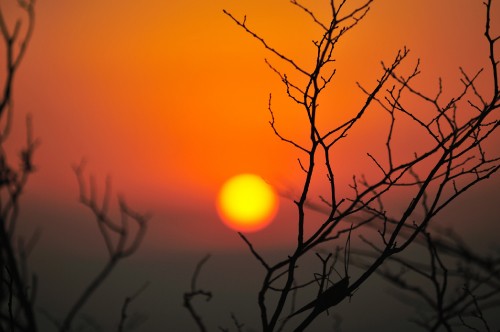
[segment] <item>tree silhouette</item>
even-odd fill
[[[490,150],[498,131],[499,88],[497,45],[499,38],[491,29],[493,0],[484,2],[484,42],[489,47],[485,56],[489,67],[471,73],[461,68],[460,88],[445,94],[440,80],[437,90],[419,87],[420,62],[412,63],[409,49],[403,48],[389,61],[382,62],[377,80],[357,84],[364,98],[350,118],[343,122],[324,123],[320,104],[336,81],[336,48],[368,14],[375,0],[329,0],[329,18],[325,20],[296,0],[290,3],[306,15],[321,33],[313,43],[314,56],[307,62],[298,61],[277,48],[253,29],[245,16],[241,19],[224,9],[224,14],[266,49],[280,64],[265,60],[282,84],[286,95],[305,117],[306,137],[290,137],[282,131],[271,94],[268,103],[271,129],[277,138],[299,151],[298,165],[303,181],[299,195],[286,194],[296,206],[297,216],[294,249],[277,260],[266,257],[245,234],[239,233],[243,242],[262,267],[263,275],[256,301],[259,310],[261,331],[304,331],[319,318],[336,310],[336,306],[350,299],[364,296],[361,286],[378,274],[399,289],[398,296],[418,298],[428,306],[426,312],[419,312],[415,322],[427,330],[452,330],[456,325],[473,330],[492,330],[484,311],[500,306],[499,258],[495,256],[488,257],[470,248],[460,236],[439,227],[438,218],[441,212],[465,193],[498,172],[500,157]],[[0,98],[0,257],[0,331],[39,331],[37,317],[43,313],[60,332],[73,331],[77,316],[114,269],[118,263],[136,253],[143,240],[149,217],[130,208],[122,197],[118,197],[118,220],[111,218],[112,184],[108,178],[100,196],[94,178],[86,176],[84,162],[74,167],[82,204],[94,217],[108,254],[106,263],[63,314],[41,311],[35,305],[38,286],[36,274],[30,271],[27,260],[38,238],[38,232],[26,240],[16,232],[22,194],[36,167],[33,158],[39,142],[34,136],[31,117],[26,118],[26,142],[16,159],[6,152],[12,121],[14,80],[31,39],[35,18],[35,0],[15,0],[24,16],[11,25],[0,8],[0,30],[4,55],[3,88]],[[384,139],[381,151],[367,145],[367,160],[375,170],[369,176],[353,174],[351,183],[346,189],[338,179],[337,164],[341,163],[333,152],[339,144],[349,142],[349,134],[374,112],[385,116],[388,121],[379,133]],[[197,280],[208,256],[196,266],[189,291],[184,294],[184,305],[201,331],[207,330],[201,315],[195,309],[191,300],[196,297],[211,298],[212,293],[197,286]],[[401,126],[419,133],[422,144],[410,155],[400,153],[397,131]],[[144,287],[125,298],[118,320],[118,331],[125,330],[129,304],[142,293]],[[313,189],[315,181],[326,184],[328,195],[321,195]],[[304,270],[302,262],[313,260],[320,266],[316,271]],[[410,246],[424,253],[417,261],[407,253]],[[312,213],[323,212],[321,223],[311,226]],[[396,195],[404,203],[396,209],[388,202]],[[245,326],[231,313],[235,329],[242,332]]]
[[[17,20],[11,28],[0,7],[0,27],[5,55],[5,77],[3,81],[3,94],[0,100],[0,119],[3,124],[0,133],[0,331],[25,331],[34,332],[39,330],[35,303],[38,285],[36,274],[29,272],[27,259],[39,235],[37,232],[27,241],[16,233],[16,224],[21,206],[20,198],[35,167],[33,163],[33,156],[39,141],[33,138],[31,116],[26,118],[27,138],[25,147],[19,152],[18,167],[13,167],[4,148],[8,141],[12,121],[13,107],[12,93],[16,74],[25,54],[33,32],[35,17],[35,0],[16,0],[16,4],[23,12],[25,17]],[[80,202],[94,214],[110,258],[101,271],[82,292],[60,321],[50,313],[42,311],[61,332],[71,331],[73,321],[83,307],[120,261],[134,254],[141,244],[147,227],[148,216],[136,212],[128,206],[123,198],[119,198],[120,221],[115,221],[109,216],[110,204],[112,195],[110,178],[107,180],[101,203],[98,202],[98,195],[94,179],[91,177],[86,183],[83,163],[74,167],[80,190]],[[125,299],[118,329],[123,330],[128,303],[139,294]],[[130,223],[136,223],[135,228],[130,227]]]
[[[500,158],[487,150],[499,125],[498,114],[500,95],[498,87],[498,58],[495,52],[498,39],[491,30],[492,0],[485,1],[485,42],[488,46],[489,68],[470,73],[461,68],[461,88],[452,93],[453,97],[445,98],[441,81],[436,92],[418,88],[420,61],[409,65],[409,49],[403,47],[390,62],[382,62],[381,73],[376,82],[357,84],[365,95],[363,103],[350,119],[342,123],[331,125],[325,129],[325,124],[320,122],[320,101],[334,82],[336,73],[335,52],[338,45],[352,29],[356,27],[368,13],[374,1],[368,0],[358,3],[348,0],[330,1],[329,21],[323,21],[314,12],[295,0],[290,3],[306,14],[323,33],[312,43],[316,54],[308,63],[301,63],[274,47],[272,43],[253,30],[246,16],[241,19],[224,9],[225,14],[283,64],[278,66],[266,59],[266,63],[282,82],[287,95],[306,117],[307,139],[296,137],[292,138],[281,132],[273,108],[271,95],[269,99],[270,126],[279,139],[297,149],[300,154],[299,166],[303,173],[303,184],[300,195],[291,198],[297,207],[296,242],[294,250],[282,259],[272,262],[261,254],[244,234],[239,233],[252,254],[262,266],[264,274],[257,299],[262,331],[304,330],[322,313],[348,298],[376,273],[391,277],[382,267],[387,262],[396,262],[410,245],[423,244],[430,252],[430,266],[422,268],[404,259],[414,272],[425,275],[435,287],[437,304],[429,300],[437,310],[435,321],[428,328],[433,329],[443,326],[449,330],[448,316],[451,309],[460,318],[471,305],[477,307],[478,299],[470,288],[465,289],[461,306],[447,307],[442,300],[447,281],[438,280],[439,270],[447,271],[437,249],[454,251],[460,260],[466,259],[471,252],[465,253],[460,246],[446,246],[446,242],[435,242],[430,233],[439,213],[464,193],[498,172]],[[370,178],[354,174],[348,195],[336,180],[335,165],[340,162],[331,151],[341,142],[348,140],[348,134],[363,121],[370,111],[388,115],[389,120],[385,129],[385,153],[367,151],[367,159],[378,173]],[[352,249],[353,253],[363,253],[363,262],[357,271],[334,277],[335,265],[341,261],[338,255],[340,248],[351,236],[360,239],[360,248]],[[401,157],[396,146],[395,130],[400,123],[421,133],[422,144],[411,157]],[[316,296],[307,315],[300,310],[290,316],[288,305],[294,306],[295,293],[316,288]],[[299,263],[315,255],[321,259],[322,270],[306,283],[298,280]],[[311,208],[322,211],[325,217],[318,227],[307,229]],[[402,211],[391,209],[385,204],[395,195],[402,196],[406,197]],[[333,262],[318,253],[325,250],[325,245],[334,242],[339,247]],[[329,196],[318,196],[311,184],[318,179],[327,183]],[[349,265],[349,249],[344,256],[344,264]],[[480,78],[489,82],[486,88],[478,83]],[[367,235],[366,231],[375,229],[375,234]],[[391,279],[398,284],[401,280],[396,276]],[[427,293],[416,291],[420,296],[427,297]],[[465,281],[479,280],[468,277]],[[497,271],[493,268],[489,278]],[[474,264],[482,264],[480,258]]]
[[[491,331],[489,324],[482,311],[500,307],[500,286],[498,272],[500,268],[500,259],[497,254],[485,255],[472,249],[451,229],[437,229],[433,227],[421,233],[415,241],[419,248],[418,255],[390,257],[388,261],[377,273],[399,290],[394,295],[407,305],[414,305],[416,310],[416,317],[410,319],[416,324],[426,330],[435,331],[442,328],[448,331],[453,331],[453,327],[464,326],[474,330],[479,330],[471,326],[479,324],[482,330]],[[372,257],[374,253],[357,252],[361,258],[358,264],[364,265],[361,261],[367,257]]]
[[[32,159],[38,142],[33,139],[31,120],[29,116],[26,121],[27,129],[27,140],[26,145],[20,152],[20,167],[14,167],[9,162],[4,147],[8,140],[11,128],[13,108],[12,94],[14,78],[25,54],[32,35],[34,20],[34,1],[18,1],[19,6],[24,12],[27,17],[24,28],[21,20],[16,21],[14,27],[9,27],[2,11],[0,9],[0,28],[5,54],[5,78],[3,82],[3,90],[0,102],[0,118],[3,122],[0,135],[0,278],[0,329],[12,331],[37,331],[37,327],[34,309],[34,304],[37,285],[36,277],[28,272],[26,260],[36,239],[35,235],[28,243],[16,237],[16,224],[20,207],[20,197],[24,190],[30,176],[34,170]]]

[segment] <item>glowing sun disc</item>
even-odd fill
[[[260,177],[254,174],[241,174],[231,178],[225,182],[220,191],[217,200],[217,208],[220,216],[224,223],[231,228],[238,231],[251,232],[260,230],[268,226],[276,214],[278,201],[276,194],[272,187],[268,184]]]

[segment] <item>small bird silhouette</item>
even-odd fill
[[[288,318],[292,317],[301,313],[308,310],[313,309],[310,316],[314,317],[318,315],[341,302],[343,299],[349,295],[349,277],[346,276],[338,282],[331,287],[326,290],[322,293],[314,300],[295,312],[291,314]]]

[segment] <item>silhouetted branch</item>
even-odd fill
[[[268,65],[284,84],[286,95],[307,115],[308,143],[284,137],[277,129],[275,116],[269,99],[270,125],[277,137],[308,156],[299,158],[300,169],[304,174],[303,185],[297,199],[293,197],[297,210],[296,246],[291,254],[272,265],[257,252],[249,239],[239,234],[253,255],[266,269],[258,297],[263,332],[281,330],[288,321],[287,316],[277,325],[290,295],[313,284],[297,285],[295,275],[299,261],[326,243],[338,240],[345,235],[349,244],[351,233],[370,226],[377,228],[378,240],[360,234],[361,242],[367,249],[361,273],[349,284],[347,271],[349,252],[345,253],[345,278],[326,290],[324,264],[320,279],[319,292],[311,303],[312,313],[296,327],[298,331],[305,329],[324,309],[343,301],[376,272],[427,301],[435,311],[434,328],[443,327],[450,331],[449,314],[464,302],[458,301],[450,307],[445,296],[449,289],[449,279],[454,272],[441,257],[445,254],[429,231],[429,225],[443,209],[466,192],[496,173],[500,167],[500,156],[490,155],[486,149],[500,123],[496,114],[500,98],[497,74],[498,61],[494,52],[494,45],[498,38],[492,38],[490,30],[491,0],[486,2],[486,39],[488,43],[494,93],[489,101],[476,81],[487,72],[482,69],[470,76],[460,67],[462,87],[449,100],[443,100],[444,91],[441,78],[436,93],[428,93],[416,88],[420,72],[420,60],[406,76],[399,73],[409,55],[409,50],[405,47],[398,52],[390,63],[381,62],[382,72],[371,88],[357,85],[366,95],[364,101],[350,119],[325,129],[318,123],[319,100],[333,80],[336,70],[332,66],[337,43],[368,14],[372,1],[365,1],[353,8],[347,9],[348,0],[330,1],[331,13],[328,23],[321,21],[315,13],[297,1],[290,1],[322,29],[319,40],[314,41],[315,55],[308,65],[298,63],[276,48],[248,26],[246,16],[241,21],[224,9],[227,16],[267,50],[291,67],[293,71],[306,79],[300,84],[267,60]],[[384,157],[367,151],[368,158],[379,171],[370,179],[353,175],[352,194],[344,194],[345,190],[339,190],[333,165],[338,162],[331,152],[341,140],[345,140],[354,127],[374,108],[378,108],[389,115],[389,123],[385,132]],[[412,128],[423,129],[422,141],[427,141],[410,157],[401,158],[397,153],[395,129],[403,118]],[[386,262],[397,263],[430,282],[432,294],[427,294],[428,290],[409,284],[402,275],[380,268]],[[413,242],[423,244],[430,260],[427,265],[419,265],[395,255],[403,253]],[[324,204],[320,206],[311,199],[313,181],[318,178],[318,162],[324,165],[329,194],[318,196]],[[402,211],[388,211],[383,202],[399,188],[405,188],[409,196]],[[308,208],[324,212],[325,218],[316,228],[306,233],[305,224],[308,217]],[[415,108],[415,100],[424,105],[423,112]],[[323,298],[329,305],[321,306],[315,305]],[[333,291],[327,300],[323,295],[329,290]],[[346,221],[353,225],[348,229],[344,227]],[[492,297],[491,291],[481,299]],[[276,295],[269,297],[269,290]]]
[[[231,313],[231,318],[235,327],[237,332],[241,332],[243,331],[242,329],[244,326],[244,324],[240,323],[236,317],[234,313]],[[219,328],[220,330],[224,332],[229,332],[230,330],[226,328],[220,327]]]
[[[126,297],[122,306],[120,320],[118,326],[118,332],[123,332],[125,328],[125,323],[128,317],[128,311],[127,313],[128,308],[132,301],[134,301],[140,294],[144,292],[149,285],[149,283],[145,283],[141,288],[136,291],[133,295]]]
[[[206,298],[207,301],[210,301],[212,297],[212,292],[197,288],[196,284],[203,265],[207,262],[211,255],[207,255],[198,263],[193,274],[191,281],[191,289],[189,292],[185,292],[183,297],[184,299],[183,306],[187,309],[201,332],[206,332],[207,330],[201,317],[196,311],[193,306],[191,302],[193,298],[201,296]]]
[[[27,27],[26,31],[24,35],[20,34],[20,29],[22,24],[22,20],[17,20],[11,32],[5,21],[3,11],[0,9],[0,31],[4,40],[4,44],[6,48],[6,64],[7,72],[3,90],[3,95],[0,101],[0,116],[1,118],[5,111],[12,112],[11,107],[11,103],[13,84],[13,80],[17,70],[24,56],[31,38],[34,26],[35,17],[34,6],[35,0],[31,0],[27,1],[18,1],[18,6],[25,11],[28,18],[26,21]],[[0,142],[4,142],[10,131],[11,115],[7,115],[7,123],[0,137]]]
[[[130,209],[126,204],[122,198],[118,198],[121,217],[119,223],[114,222],[108,215],[108,211],[111,192],[111,185],[109,177],[107,180],[103,200],[101,206],[97,202],[97,195],[95,186],[92,176],[89,181],[90,185],[88,192],[85,185],[84,172],[84,162],[79,165],[73,167],[80,187],[80,200],[82,204],[90,209],[96,218],[99,229],[107,247],[109,255],[109,259],[103,268],[99,273],[90,283],[75,302],[70,308],[61,325],[60,332],[70,331],[72,322],[80,310],[112,271],[118,262],[125,258],[130,256],[136,252],[140,245],[146,231],[147,223],[149,216],[140,214]],[[131,233],[129,227],[129,218],[133,221],[138,228],[135,234]]]
[[[2,77],[2,91],[0,95],[0,121],[3,122],[0,131],[0,330],[17,331],[37,331],[37,325],[34,310],[34,304],[37,287],[36,282],[36,276],[29,276],[26,261],[31,248],[25,246],[21,240],[17,244],[16,231],[16,225],[19,214],[20,198],[27,184],[29,177],[34,170],[33,161],[33,154],[39,142],[33,138],[33,131],[30,115],[26,118],[27,138],[26,146],[20,151],[20,165],[13,166],[8,161],[8,156],[4,149],[11,130],[13,109],[13,82],[31,39],[35,19],[34,6],[34,1],[18,1],[17,5],[22,11],[23,18],[18,18],[12,27],[6,22],[3,8],[0,8],[0,31],[4,55],[2,58],[5,77]],[[22,26],[26,26],[25,30],[20,30]]]
[[[263,265],[266,270],[269,270],[270,268],[268,264],[266,262],[257,252],[254,248],[250,241],[240,232],[238,232],[239,235],[248,246],[253,255],[254,255],[259,262]]]

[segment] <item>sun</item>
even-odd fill
[[[220,217],[226,225],[235,230],[245,232],[254,232],[265,228],[273,219],[277,211],[278,205],[278,200],[274,189],[259,176],[254,174],[241,174],[233,177],[226,181],[220,190],[217,200],[217,207]]]

